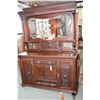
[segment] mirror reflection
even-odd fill
[[[50,39],[52,39],[56,37],[60,37],[67,36],[67,35],[72,33],[72,20],[71,15],[60,15],[58,16],[53,17],[46,19],[41,19],[31,18],[28,20],[28,24],[30,32],[31,37],[34,38]]]

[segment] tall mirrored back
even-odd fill
[[[30,35],[33,39],[36,38],[48,39],[52,39],[58,37],[65,37],[69,35],[72,35],[73,37],[73,31],[74,33],[73,28],[73,15],[71,14],[60,14],[62,15],[52,16],[54,17],[39,19],[41,18],[30,18],[28,19],[28,23],[30,34]]]

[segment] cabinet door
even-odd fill
[[[34,76],[35,75],[34,77],[37,81],[37,79],[40,80],[45,79],[45,68],[43,64],[37,64],[35,63],[34,65],[35,69],[34,74],[35,72]]]
[[[35,77],[34,75],[36,83],[37,84],[41,85],[39,84],[43,85],[52,86],[57,86],[57,69],[56,71],[57,67],[56,69],[56,63],[54,61],[46,60],[36,60],[35,63],[35,67],[34,65],[35,69]]]
[[[56,71],[57,67],[56,69],[56,64],[46,64],[45,67],[45,77],[47,80],[56,81],[57,79],[57,69]]]
[[[22,61],[21,67],[22,79],[23,83],[32,83],[33,78],[32,75],[32,62],[30,58],[22,57],[21,61],[22,59],[21,63]]]
[[[60,87],[63,88],[71,89],[72,87],[72,83],[73,73],[72,69],[73,71],[73,63],[69,61],[65,60],[67,61],[61,61],[60,64]]]

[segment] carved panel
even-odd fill
[[[24,64],[25,68],[25,75],[28,80],[31,80],[31,74],[30,69],[31,71],[30,67],[31,66],[27,63]]]
[[[71,68],[67,67],[69,68],[61,68],[61,86],[66,87],[71,87]]]
[[[60,86],[65,88],[70,87],[72,87],[72,60],[68,59],[65,60],[67,61],[61,61],[60,64]]]
[[[52,48],[56,49],[58,46],[59,45],[58,42],[53,42],[49,44],[49,47]]]

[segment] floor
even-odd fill
[[[27,86],[23,87],[19,84],[21,84],[21,81],[20,74],[18,74],[18,82],[17,83],[18,89],[17,93],[18,91],[18,100],[60,100],[60,92],[47,90],[43,89],[41,89],[30,87]],[[82,99],[83,97],[83,90],[81,86],[79,84],[78,95],[77,93],[76,97],[73,97],[71,94],[67,93],[63,93],[64,97],[64,100],[84,100]]]
[[[60,92],[51,91],[42,89],[33,88],[29,87],[24,87],[23,89],[20,85],[19,88],[18,93],[19,91],[18,96],[18,100],[60,100]],[[71,94],[63,93],[64,95],[64,100],[82,100],[82,89],[80,88],[78,93],[76,97],[77,98],[73,98],[73,96]]]
[[[60,92],[52,91],[41,89],[34,88],[28,87],[24,87],[24,88],[19,85],[18,94],[18,100],[60,100]],[[82,94],[82,89],[80,86],[78,93],[75,98],[70,94],[66,93],[62,93],[64,94],[64,100],[82,100],[83,97],[82,96],[83,92]]]

